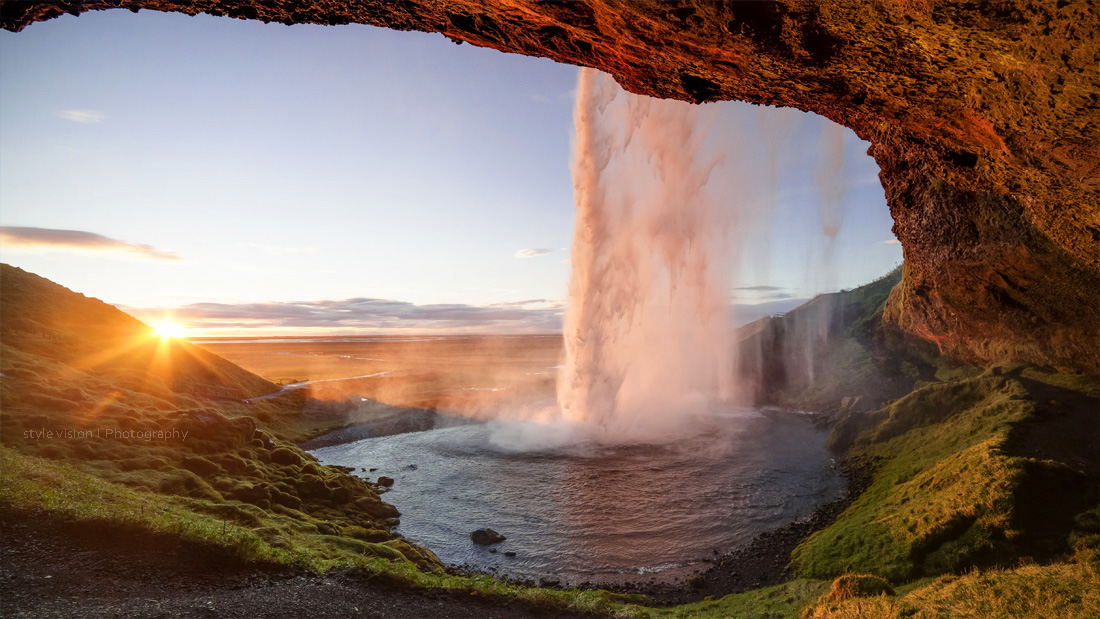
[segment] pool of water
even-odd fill
[[[815,428],[803,415],[791,412],[730,409],[701,420],[690,437],[671,442],[645,445],[604,445],[564,427],[498,422],[455,425],[426,431],[367,439],[312,451],[323,463],[378,470],[360,475],[372,479],[384,474],[397,480],[392,490],[382,497],[401,511],[400,534],[433,550],[445,563],[468,566],[516,578],[559,581],[565,584],[674,580],[706,566],[709,560],[759,535],[810,514],[817,505],[834,499],[843,491],[844,481],[833,469],[825,444],[826,433]],[[468,533],[487,526],[508,537],[493,547],[474,546]]]

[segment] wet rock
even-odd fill
[[[473,543],[479,545],[492,545],[506,540],[506,537],[489,528],[485,528],[471,532],[470,537]]]
[[[381,486],[386,487],[392,487],[394,484],[394,479],[386,476],[380,476],[376,483]]]

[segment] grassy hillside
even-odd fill
[[[849,456],[874,464],[873,485],[830,527],[806,539],[794,553],[794,566],[799,574],[816,577],[835,576],[851,570],[873,573],[897,584],[924,576],[958,572],[975,565],[1011,564],[1023,556],[1049,560],[1069,551],[1074,516],[1099,502],[1095,464],[1079,464],[1088,454],[1047,449],[1030,453],[1013,440],[1026,423],[1042,423],[1045,417],[1073,414],[1085,435],[1100,435],[1095,384],[1088,394],[1057,388],[996,367],[975,378],[946,383],[927,384],[875,413],[847,415],[833,430],[833,445],[846,448]],[[1085,440],[1083,449],[1100,443]]]
[[[211,518],[248,529],[264,548],[284,549],[287,557],[307,556],[311,563],[325,564],[365,554],[402,559],[424,567],[439,566],[431,552],[409,545],[392,532],[399,512],[380,499],[377,487],[339,470],[321,466],[289,440],[303,426],[302,398],[279,398],[246,405],[240,399],[277,391],[277,386],[212,354],[180,340],[158,337],[149,327],[113,307],[75,293],[35,275],[6,265],[0,268],[0,374],[0,438],[5,446],[3,498],[16,508],[78,518],[88,515],[51,502],[51,497],[91,491],[78,486],[98,487],[100,497],[125,498],[188,515],[183,519],[198,522]],[[130,522],[110,509],[95,511],[95,518],[121,525]]]
[[[121,388],[153,397],[166,404],[190,406],[200,398],[238,399],[266,394],[276,390],[272,383],[200,348],[181,340],[160,338],[150,327],[100,300],[83,296],[38,276],[8,265],[0,265],[0,338],[7,353],[18,353],[63,365]],[[14,376],[25,375],[26,371],[13,366]]]

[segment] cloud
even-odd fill
[[[753,286],[737,287],[733,290],[750,291],[780,291],[785,289],[781,287],[762,285]]]
[[[207,302],[195,303],[173,308],[124,308],[133,315],[152,317],[170,313],[175,321],[199,329],[281,329],[322,328],[328,331],[423,330],[473,331],[482,329],[493,332],[530,333],[561,332],[563,304],[543,299],[537,299],[484,305],[444,304],[418,305],[408,302],[374,298],[352,298],[341,300],[328,300],[300,302],[226,303]]]
[[[57,114],[62,118],[72,121],[85,124],[90,124],[99,123],[107,117],[101,112],[93,110],[86,110],[74,109],[72,110],[62,110]]]
[[[516,252],[514,257],[522,259],[534,257],[548,254],[552,252],[552,249],[544,248],[534,248],[530,249],[523,249]]]
[[[900,244],[900,241],[897,239],[889,239],[884,241],[880,242],[883,244]]]
[[[179,261],[183,258],[175,253],[159,249],[149,245],[132,243],[85,231],[53,229],[30,227],[16,227],[2,226],[0,230],[0,245],[7,247],[18,247],[32,250],[77,251],[86,251],[108,253],[118,253],[145,259]]]

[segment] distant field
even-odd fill
[[[367,397],[393,405],[454,410],[470,414],[553,399],[555,395],[556,366],[560,363],[562,344],[561,335],[519,336],[396,336],[273,338],[200,338],[191,342],[278,384],[385,374],[368,378],[319,382],[308,386],[310,395],[316,399],[338,400],[353,396]]]

